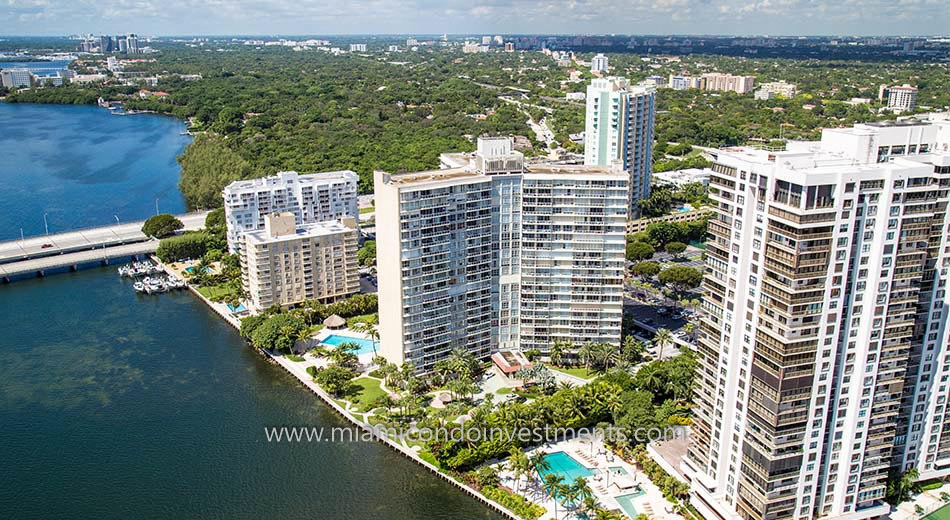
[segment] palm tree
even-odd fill
[[[537,475],[539,480],[543,478],[542,474],[550,469],[551,467],[550,461],[547,459],[546,454],[540,451],[537,451],[528,457],[528,463],[530,470],[535,472]]]
[[[916,481],[919,477],[919,472],[915,469],[911,469],[901,474],[896,479],[892,479],[888,486],[887,494],[890,502],[896,505],[908,499],[911,492],[915,490],[916,486]]]
[[[583,506],[585,515],[590,518],[591,514],[598,510],[599,504],[598,500],[592,495],[583,499]]]
[[[594,343],[590,342],[586,342],[577,352],[577,355],[582,364],[585,366],[585,374],[589,375],[590,366],[596,355]]]
[[[295,344],[299,341],[306,343],[304,350],[305,351],[309,349],[311,345],[311,341],[312,337],[311,331],[309,327],[304,327],[297,331],[295,340]]]
[[[639,341],[632,334],[628,334],[624,339],[622,345],[622,359],[630,363],[634,363],[641,360],[643,352],[643,344]]]
[[[473,354],[469,351],[462,348],[457,348],[452,350],[445,359],[447,369],[458,378],[472,378],[476,376],[476,370],[478,363]]]
[[[618,393],[612,392],[604,396],[604,405],[606,409],[610,412],[613,417],[616,417],[616,414],[622,409],[623,405],[623,401]]]
[[[686,323],[683,328],[684,332],[690,337],[691,341],[691,342],[695,342],[695,330],[696,332],[695,326],[691,323]]]
[[[517,493],[518,491],[521,476],[530,471],[529,459],[522,449],[518,447],[513,447],[507,460],[508,468],[512,471],[515,482],[515,487],[514,492]]]
[[[564,352],[572,349],[572,345],[569,341],[561,339],[556,339],[551,347],[549,359],[552,365],[556,366],[561,366]]]
[[[576,477],[571,486],[572,493],[573,498],[572,503],[576,505],[578,501],[584,502],[586,504],[589,499],[593,498],[593,492],[588,484],[586,479],[582,477]]]
[[[654,363],[643,365],[636,373],[636,379],[641,389],[656,394],[666,390],[663,387],[665,383],[664,379]]]
[[[598,366],[605,371],[618,362],[620,358],[620,351],[617,347],[608,343],[599,343],[594,346],[594,356]]]
[[[672,341],[672,334],[670,330],[666,328],[661,328],[656,331],[653,341],[659,348],[658,359],[663,360],[663,350],[665,346],[669,345]]]
[[[555,506],[554,517],[558,518],[557,508],[558,500],[557,496],[559,491],[562,491],[563,481],[563,477],[555,473],[550,473],[543,478],[542,488],[554,501]]]

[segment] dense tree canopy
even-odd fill
[[[183,223],[173,215],[169,214],[160,214],[151,217],[145,221],[142,228],[142,232],[147,236],[155,238],[165,238],[173,234],[184,227]]]

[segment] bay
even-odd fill
[[[18,239],[22,230],[26,237],[45,233],[44,212],[51,233],[114,223],[145,219],[155,214],[156,202],[160,212],[180,213],[185,210],[184,200],[177,188],[179,167],[176,158],[192,138],[181,134],[185,129],[184,123],[173,118],[153,115],[113,116],[108,110],[91,106],[13,104],[0,103],[0,187],[0,240]]]
[[[149,296],[136,294],[111,266],[0,285],[0,518],[34,519],[111,518],[264,518],[449,520],[500,518],[475,500],[378,443],[357,441],[269,443],[264,428],[288,426],[314,427],[326,432],[349,426],[291,376],[254,353],[232,329],[188,292]],[[162,211],[177,212],[185,209],[177,186],[176,156],[187,142],[179,122],[158,116],[113,116],[99,108],[0,104],[0,123],[12,131],[0,134],[0,228],[0,239],[18,238],[20,225],[31,234],[42,233],[42,213],[47,211],[51,232],[109,223],[116,214],[126,221],[150,216],[157,196]]]

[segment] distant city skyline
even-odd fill
[[[152,0],[91,2],[70,0],[11,0],[0,4],[1,34],[6,35],[62,35],[84,32],[111,34],[129,32],[157,35],[372,34],[508,33],[529,34],[564,33],[771,35],[946,35],[950,26],[950,3],[943,0],[916,0],[910,3],[881,0],[636,0],[620,4],[603,0],[576,0],[560,5],[542,0],[491,0],[469,3],[458,0],[356,0],[344,3],[325,0],[224,0],[200,5],[190,0]]]

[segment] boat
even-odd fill
[[[134,290],[139,293],[141,293],[145,291],[145,284],[141,282],[135,282],[133,285]]]

